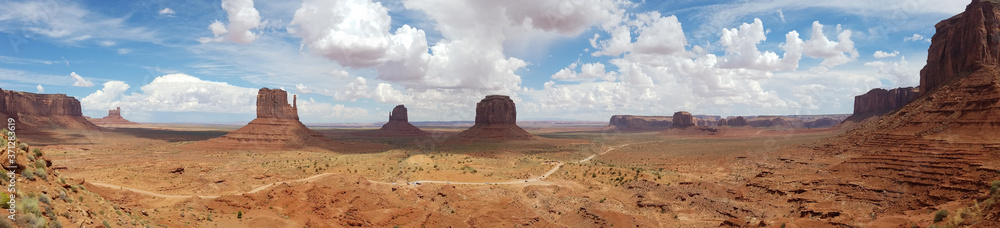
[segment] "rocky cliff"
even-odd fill
[[[936,33],[932,38],[932,42],[928,51],[927,63],[920,73],[920,87],[923,93],[929,93],[953,79],[973,72],[987,65],[1000,65],[1000,35],[1000,25],[998,15],[1000,11],[1000,5],[994,1],[980,0],[973,0],[966,8],[964,12],[936,24]]]
[[[646,116],[624,115],[615,115],[611,117],[608,125],[616,130],[629,131],[657,131],[665,129],[671,126],[672,120],[672,116]]]
[[[298,119],[297,110],[293,96],[293,104],[289,105],[287,101],[287,92],[279,89],[261,88],[258,93],[257,100],[257,117],[246,125],[221,137],[202,142],[204,146],[231,148],[247,147],[260,148],[293,148],[312,147],[327,148],[333,145],[333,141],[303,125]]]
[[[0,89],[0,118],[1,116],[5,123],[7,118],[15,118],[17,132],[35,132],[43,130],[64,129],[100,129],[95,125],[88,121],[83,117],[80,103],[77,99],[61,94],[40,94]]]
[[[478,102],[476,108],[476,118],[475,125],[457,135],[455,138],[466,141],[491,140],[525,140],[530,139],[534,136],[516,125],[516,108],[514,102],[508,96],[500,95],[490,95]]]
[[[129,121],[125,119],[121,116],[121,108],[116,106],[116,109],[109,110],[109,114],[103,118],[97,119],[89,119],[89,121],[95,124],[100,125],[120,125],[124,124],[127,125],[136,124],[136,123]]]
[[[675,112],[672,117],[672,121],[673,123],[672,127],[677,128],[683,128],[693,126],[695,126],[696,123],[694,121],[693,115],[688,112],[684,111],[679,111],[681,112]]]
[[[403,105],[397,105],[390,113],[388,122],[381,127],[378,133],[379,136],[390,137],[401,137],[424,136],[429,134],[421,130],[408,122],[408,115],[406,107]]]
[[[866,93],[861,95],[855,96],[854,109],[853,115],[847,119],[850,121],[860,121],[873,116],[880,116],[897,109],[909,103],[919,96],[919,88],[909,87],[887,90],[879,88],[873,89]]]
[[[801,119],[786,117],[765,116],[761,116],[746,121],[748,125],[758,128],[769,128],[790,129],[805,128],[804,123]]]

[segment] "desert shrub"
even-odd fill
[[[33,154],[37,157],[41,157],[43,155],[41,150],[36,148],[34,149],[32,149]]]
[[[38,160],[34,162],[36,168],[40,169],[44,169],[46,166],[46,164],[44,160]]]
[[[39,201],[37,198],[31,197],[24,197],[15,205],[19,208],[16,210],[26,213],[37,215],[41,214],[41,212],[39,206]]]
[[[933,222],[935,222],[936,223],[941,221],[949,215],[949,212],[946,210],[940,210],[934,214]]]
[[[44,168],[42,169],[38,169],[35,171],[38,177],[39,177],[44,180],[47,180],[47,172]]]
[[[32,214],[22,214],[16,218],[15,222],[15,226],[18,227],[36,227],[35,225],[38,219],[37,217]]]
[[[991,196],[995,195],[999,190],[1000,192],[1000,180],[994,180],[996,181],[992,181],[990,185],[991,185],[990,190],[990,196]]]
[[[41,196],[39,196],[39,201],[46,204],[51,204],[51,199],[48,195],[44,194],[41,194]]]
[[[112,226],[105,220],[101,223],[103,223],[104,227],[110,228]]]
[[[22,174],[26,179],[31,180],[35,180],[35,175],[33,171],[26,169],[25,169]]]
[[[0,194],[0,201],[3,201],[1,202],[0,203],[0,208],[4,209],[8,209],[9,208],[9,204],[8,203],[10,199],[9,195],[5,193],[1,193],[3,194]]]
[[[237,216],[238,219],[242,219],[243,214],[242,211],[238,211]]]
[[[0,228],[13,228],[13,224],[12,226],[8,221],[8,219],[0,219]]]

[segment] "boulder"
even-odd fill
[[[1000,11],[1000,5],[996,1],[986,0],[973,0],[966,8],[964,12],[935,24],[936,31],[928,51],[927,62],[925,66],[920,72],[920,83],[921,93],[927,93],[931,92],[952,79],[975,71],[986,65],[1000,65],[1000,36],[1000,25],[998,15]]]
[[[610,126],[617,130],[630,131],[657,131],[665,129],[671,126],[672,120],[672,116],[646,116],[624,115],[615,115],[610,118],[609,125]]]
[[[392,137],[422,136],[428,135],[428,133],[421,130],[408,122],[408,117],[407,110],[404,105],[397,105],[390,113],[388,122],[381,127],[377,135],[379,136]]]
[[[456,138],[465,141],[496,140],[527,140],[533,137],[531,134],[516,125],[516,110],[514,102],[508,96],[500,95],[489,95],[478,103],[476,109],[476,118],[475,125],[457,135]]]
[[[82,109],[79,101],[73,97],[66,96],[65,94],[39,94],[26,92],[14,91],[0,89],[0,117],[5,121],[9,118],[15,118],[16,132],[36,132],[44,130],[65,129],[100,129],[96,125],[86,120],[82,114]]]
[[[911,102],[919,96],[919,92],[918,88],[912,87],[905,87],[888,90],[879,88],[873,89],[862,95],[855,96],[854,110],[853,115],[846,120],[858,122],[873,116],[880,116],[897,109]]]
[[[684,111],[678,111],[680,112],[675,112],[672,117],[672,123],[673,123],[672,127],[677,128],[683,128],[693,126],[695,126],[693,115],[688,112]]]

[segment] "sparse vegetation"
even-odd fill
[[[944,209],[938,211],[934,214],[933,221],[935,223],[943,221],[949,214],[950,213],[946,210],[942,210]]]

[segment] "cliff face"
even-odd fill
[[[128,124],[136,124],[136,123],[129,121],[125,119],[121,116],[121,108],[116,106],[116,109],[109,110],[109,114],[101,119],[90,119],[91,122],[98,125],[107,125]]]
[[[80,102],[74,98],[61,94],[38,94],[25,92],[5,90],[0,89],[0,115],[6,123],[6,118],[14,118],[17,122],[17,127],[19,132],[33,132],[41,130],[64,129],[98,129],[98,127],[88,121],[83,117]]]
[[[998,17],[1000,7],[992,1],[975,0],[966,7],[966,11],[936,24],[936,31],[929,49],[927,63],[920,73],[920,86],[922,94],[933,91],[951,79],[976,71],[986,65],[1000,65],[1000,35],[1000,25]]]
[[[530,139],[534,136],[516,125],[516,110],[514,102],[508,96],[500,95],[489,95],[478,103],[476,109],[476,118],[475,125],[455,136],[458,139],[468,141],[491,140],[525,140]]]
[[[672,122],[672,116],[645,116],[623,115],[613,115],[608,124],[618,130],[630,131],[634,131],[655,130],[653,131],[663,130],[671,126]]]
[[[919,96],[919,89],[912,87],[907,87],[888,90],[879,88],[873,89],[865,94],[856,96],[854,106],[854,111],[852,116],[847,119],[851,121],[860,121],[873,116],[880,116],[897,109],[911,102]]]
[[[693,115],[688,112],[684,111],[679,111],[681,112],[675,112],[673,115],[672,119],[673,125],[672,127],[677,128],[683,128],[696,125]]]
[[[293,119],[298,120],[296,100],[298,98],[294,97],[291,105],[288,104],[287,99],[287,92],[280,89],[275,89],[261,88],[258,93],[257,98],[257,118]]]

